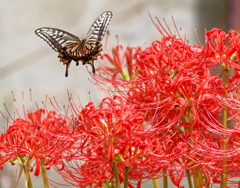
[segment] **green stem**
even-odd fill
[[[128,188],[128,177],[129,167],[127,166],[125,166],[125,173],[124,184],[124,188]]]
[[[189,188],[193,188],[192,183],[190,172],[189,170],[186,170],[187,177],[189,186]]]
[[[197,167],[193,167],[193,173],[194,187],[196,188],[200,188],[198,176]],[[188,109],[189,122],[191,123],[190,130],[193,131],[193,119],[191,111],[191,108]],[[194,142],[192,141],[193,146],[194,144]]]
[[[198,178],[200,186],[201,187],[202,187],[203,181],[202,174],[198,166]]]
[[[45,188],[49,188],[49,184],[48,183],[46,169],[44,164],[44,160],[41,159],[40,162],[41,160],[41,167],[43,180],[44,186]]]
[[[158,180],[159,179],[153,179],[153,182],[154,188],[160,188],[160,186]]]
[[[190,172],[187,168],[186,171],[188,182],[189,188],[193,188],[191,177],[191,176]],[[185,118],[183,115],[181,119],[184,124],[186,121],[185,122]],[[187,131],[189,128],[186,126],[184,126],[184,130]],[[192,119],[191,120],[192,122]],[[193,130],[193,127],[192,128]]]
[[[194,186],[196,188],[200,188],[198,176],[198,172],[196,170],[198,169],[195,167],[193,168],[193,172]]]
[[[206,184],[207,186],[208,182],[206,175],[204,173],[205,182],[205,186]],[[208,188],[209,188],[209,186],[205,187]]]
[[[30,176],[30,175],[29,173],[28,182],[28,188],[33,188]]]
[[[163,178],[163,182],[164,188],[168,188],[168,177],[166,175],[166,168],[163,172],[164,174]]]
[[[223,157],[223,164],[224,164],[222,177],[221,188],[225,188],[227,185],[227,177],[226,173],[227,173],[225,164],[227,164],[227,162],[225,158],[225,154]],[[226,91],[227,89],[229,80],[229,70],[227,69],[225,69],[224,74],[225,74],[224,77],[224,85]],[[227,129],[227,109],[228,108],[224,107],[223,112],[223,129]],[[226,144],[227,140],[227,135],[223,135],[223,150],[227,150],[227,142]],[[227,98],[227,90],[225,94],[224,97]]]
[[[26,173],[25,168],[24,161],[21,156],[22,155],[18,155],[17,159],[18,159],[19,162],[23,165],[24,173]],[[29,173],[28,181],[27,186],[28,184],[28,188],[33,188],[30,176],[30,175]]]
[[[115,179],[116,188],[120,188],[120,182],[118,173],[116,161],[115,156],[114,157],[113,167]]]

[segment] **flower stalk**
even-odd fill
[[[114,162],[112,162],[113,166],[114,175],[115,179],[115,182],[116,188],[120,188],[120,182],[118,172],[116,161],[115,156],[114,158]]]
[[[41,164],[42,175],[44,186],[44,188],[49,188],[49,184],[48,183],[46,169],[44,163],[45,162],[41,159],[40,158]]]
[[[194,168],[193,166],[193,176],[194,184],[194,188],[201,188],[200,185],[199,181],[200,181],[198,174],[198,169],[196,165]],[[191,108],[189,106],[188,112],[188,116],[190,124],[191,124],[190,129],[192,132],[193,130],[193,120]],[[192,144],[194,145],[194,140],[192,140]]]
[[[224,151],[223,158],[223,172],[222,177],[221,188],[225,188],[227,185],[227,173],[226,166],[227,162],[226,158],[226,154]],[[226,90],[226,94],[225,92],[224,96],[227,100],[228,95],[227,97],[227,91],[229,80],[229,72],[228,68],[225,68],[224,73],[224,87]],[[227,108],[226,105],[223,109],[223,129],[227,130],[227,116],[228,116],[227,112]],[[223,136],[223,150],[227,150],[227,136],[225,133]]]
[[[200,187],[202,187],[203,183],[202,173],[199,168],[198,166],[197,168],[198,172],[198,176]]]
[[[21,165],[22,165],[25,175],[25,179],[24,177],[25,183],[25,187],[27,186],[29,188],[33,188],[32,181],[31,183],[31,178],[29,172],[29,162],[28,160],[24,162],[24,161],[21,156],[22,155],[18,155],[17,158]]]
[[[191,177],[190,172],[189,170],[186,170],[187,177],[189,188],[193,188]]]
[[[163,178],[163,182],[164,188],[168,188],[168,176],[164,175]],[[164,174],[166,174],[166,170],[164,170]]]
[[[205,181],[205,185],[208,185],[208,181],[206,175],[204,175]],[[206,186],[206,188],[209,188],[209,186]]]
[[[154,188],[160,188],[160,186],[158,180],[159,179],[153,179],[152,182],[153,180],[153,184]]]
[[[125,170],[124,183],[124,188],[128,188],[128,176],[129,170],[129,166],[125,166]]]

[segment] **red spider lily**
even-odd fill
[[[35,170],[34,175],[38,176],[40,173],[41,162],[50,169],[53,164],[61,162],[62,158],[67,157],[65,151],[71,147],[75,143],[74,135],[74,131],[75,127],[74,122],[72,119],[64,117],[58,115],[53,111],[46,111],[46,109],[39,109],[34,112],[27,113],[24,111],[24,118],[21,118],[20,116],[14,99],[16,110],[19,117],[15,119],[9,114],[10,118],[12,118],[12,122],[6,118],[7,120],[11,124],[8,128],[0,137],[0,166],[9,161],[13,164],[18,164],[24,167],[28,164],[31,165],[29,169],[31,172],[33,169],[33,163],[35,163]],[[28,169],[25,168],[25,173],[27,173]],[[25,108],[23,101],[23,109]]]
[[[102,66],[96,70],[102,74],[105,74],[106,71],[112,80],[116,79],[117,74],[119,74],[120,73],[122,78],[126,80],[133,79],[134,77],[134,65],[133,61],[136,57],[136,56],[141,50],[141,48],[139,47],[127,47],[127,49],[123,52],[123,56],[121,58],[121,50],[123,50],[123,46],[122,45],[118,45],[112,49],[113,57],[113,59],[109,54],[107,45],[109,33],[107,33],[106,40],[106,45],[105,54],[102,55],[101,58],[103,61],[103,63],[102,64],[99,60],[98,63]],[[107,62],[104,60],[105,57],[112,66],[109,66]],[[126,66],[128,70],[128,74],[126,73],[125,68]],[[133,53],[134,49],[136,51]]]
[[[118,97],[108,98],[104,98],[100,104],[100,108],[98,110],[91,102],[79,112],[75,107],[76,106],[71,100],[72,111],[75,111],[78,116],[78,129],[76,129],[76,136],[78,133],[78,140],[71,149],[71,161],[66,160],[64,168],[57,166],[55,167],[62,169],[57,171],[63,178],[75,185],[83,187],[92,186],[97,187],[105,183],[111,184],[114,180],[114,175],[112,163],[116,160],[120,182],[123,183],[125,167],[129,167],[129,180],[141,181],[142,178],[151,178],[156,175],[160,177],[164,174],[158,174],[162,168],[158,168],[160,164],[172,157],[168,155],[166,151],[158,149],[163,148],[162,144],[159,140],[148,134],[149,128],[145,127],[143,114],[134,110],[134,105],[130,104],[130,105],[125,104],[122,98],[119,95]],[[162,155],[161,160],[158,159],[154,160],[154,153],[158,152]],[[186,151],[175,149],[177,154]]]
[[[135,104],[137,109],[146,113],[145,120],[149,122],[149,119],[156,121],[155,126],[159,127],[155,130],[163,132],[169,129],[170,126],[176,124],[187,111],[186,111],[189,106],[192,110],[192,114],[194,118],[194,124],[197,128],[199,125],[199,115],[198,110],[206,109],[205,112],[212,111],[215,118],[218,113],[217,109],[221,109],[218,102],[221,97],[225,93],[223,88],[221,79],[215,76],[211,76],[205,67],[201,62],[198,67],[197,59],[196,50],[190,48],[190,46],[173,37],[168,36],[168,41],[164,37],[161,42],[157,41],[153,43],[153,45],[139,54],[136,63],[140,69],[136,72],[137,78],[130,81],[126,81],[120,78],[112,80],[108,77],[103,75],[96,75],[95,79],[101,79],[100,83],[106,82],[110,82],[117,90],[112,92],[121,94],[128,103]],[[190,64],[185,63],[187,58],[189,60]],[[219,127],[216,127],[217,130],[222,131]],[[163,46],[166,46],[165,51]],[[171,43],[168,46],[167,43]],[[200,112],[204,115],[204,112]]]
[[[223,174],[228,175],[228,178],[239,176],[238,169],[236,166],[239,157],[238,146],[238,129],[232,130],[225,127],[221,121],[223,111],[227,108],[228,114],[232,114],[233,117],[229,118],[232,122],[239,121],[239,101],[234,94],[239,92],[239,34],[232,30],[227,34],[220,30],[215,28],[206,33],[206,46],[191,46],[182,39],[177,31],[178,37],[172,34],[170,30],[165,30],[159,21],[159,25],[155,25],[163,37],[160,41],[154,41],[151,46],[142,51],[137,53],[133,71],[134,79],[128,80],[124,79],[115,72],[114,77],[112,76],[112,72],[104,67],[100,70],[106,74],[98,74],[92,75],[93,79],[97,82],[99,88],[107,94],[121,95],[126,103],[130,105],[134,105],[134,110],[143,113],[146,126],[144,135],[158,137],[158,143],[162,144],[168,141],[174,143],[174,147],[169,149],[169,153],[165,153],[161,155],[152,152],[152,156],[148,155],[148,159],[158,160],[160,164],[165,164],[164,168],[159,168],[156,175],[161,174],[163,169],[170,176],[175,185],[180,186],[181,179],[185,174],[184,169],[188,169],[192,172],[201,171],[203,176],[208,180],[205,186],[209,185],[210,177],[212,177],[213,182],[219,183],[219,177]],[[226,77],[223,83],[221,78],[222,74],[234,69],[234,73],[230,78]],[[175,153],[177,145],[181,145],[182,149],[179,153]],[[112,86],[114,90],[102,87],[105,85]],[[210,74],[210,69],[215,70],[214,75]],[[168,156],[166,165],[164,156]],[[114,54],[112,59],[116,59],[116,54]],[[226,143],[227,149],[223,149]],[[178,178],[174,178],[177,172]],[[221,65],[221,69],[216,66]]]

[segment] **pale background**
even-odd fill
[[[38,28],[43,27],[53,27],[68,31],[80,37],[84,37],[95,18],[108,9],[113,12],[113,18],[108,28],[111,34],[109,38],[109,46],[110,48],[118,44],[114,35],[118,35],[119,43],[123,45],[124,49],[128,46],[140,46],[144,49],[145,47],[150,45],[152,41],[161,39],[161,35],[154,26],[149,17],[148,10],[154,18],[156,15],[161,21],[164,17],[172,30],[175,30],[170,16],[173,16],[178,28],[182,28],[187,37],[190,41],[190,45],[198,44],[193,27],[196,26],[202,43],[204,43],[204,28],[210,29],[216,27],[226,30],[237,25],[232,22],[228,21],[233,15],[236,6],[232,4],[239,1],[234,1],[229,5],[226,0],[212,0],[211,4],[206,0],[123,0],[119,1],[107,0],[16,0],[11,0],[6,1],[0,0],[0,58],[0,110],[7,114],[3,107],[3,102],[7,105],[9,110],[13,113],[14,109],[12,102],[11,91],[13,89],[18,106],[22,112],[22,90],[25,94],[25,103],[29,110],[29,89],[32,89],[34,103],[37,102],[41,107],[41,101],[45,100],[46,93],[49,97],[55,96],[60,106],[67,105],[67,89],[76,99],[79,94],[83,106],[87,104],[89,100],[88,92],[90,91],[92,100],[97,106],[102,98],[101,94],[88,79],[90,77],[87,72],[85,66],[80,65],[76,67],[73,61],[69,70],[69,77],[65,77],[65,68],[57,57],[59,55],[49,47],[47,43],[35,35],[34,31]],[[16,180],[16,168],[6,164],[4,170],[0,172],[3,176],[0,180],[0,188],[12,188]],[[31,173],[34,188],[43,188],[42,179],[34,177]],[[49,178],[55,181],[65,183],[58,178],[53,171],[48,172]],[[7,124],[1,116],[0,132],[3,132],[3,127]],[[150,181],[141,187],[152,187],[152,182]],[[19,188],[24,187],[22,179],[17,187]],[[186,180],[181,184],[186,186]],[[176,187],[172,185],[168,187]],[[103,43],[105,46],[105,39]]]

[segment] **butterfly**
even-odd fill
[[[90,28],[85,39],[80,39],[76,36],[68,32],[64,31],[60,29],[45,27],[40,28],[35,31],[36,35],[37,35],[48,43],[52,49],[59,53],[58,57],[60,58],[60,62],[63,62],[63,65],[66,65],[66,71],[65,76],[68,77],[68,69],[72,60],[74,60],[77,66],[79,65],[79,61],[81,61],[83,65],[88,64],[92,65],[92,73],[95,73],[94,61],[97,57],[101,55],[102,47],[101,42],[106,32],[109,23],[112,17],[112,11],[106,11],[101,14],[93,23]]]

